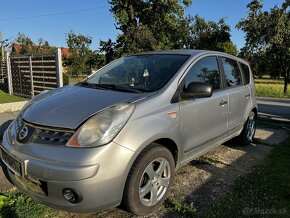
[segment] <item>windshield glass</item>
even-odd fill
[[[186,62],[190,56],[188,55],[155,54],[151,54],[149,55],[142,55],[130,56],[119,59],[115,61],[101,69],[89,78],[84,81],[79,85],[84,85],[96,88],[101,88],[112,89],[120,91],[150,92],[155,91],[163,87],[174,75],[182,66]]]

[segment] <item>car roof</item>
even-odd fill
[[[136,54],[128,55],[131,56],[142,55],[159,54],[169,54],[186,55],[195,56],[204,54],[208,54],[224,56],[230,57],[234,59],[248,64],[248,62],[236,56],[234,56],[230,54],[222,52],[207,50],[199,50],[183,49],[180,49],[176,50],[171,50],[155,51],[145,52]]]
[[[211,51],[203,50],[195,50],[183,49],[180,49],[176,50],[168,50],[156,51],[144,52],[137,54],[134,55],[154,54],[172,54],[189,55],[194,56],[198,54],[210,52]]]

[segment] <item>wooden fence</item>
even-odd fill
[[[59,87],[63,87],[62,71],[62,67],[61,50],[57,49],[56,53],[51,55],[19,55],[12,55],[8,57],[7,68],[8,79],[9,93],[25,97],[32,97],[46,90],[50,90]]]
[[[0,61],[0,90],[2,90],[6,92],[8,91],[8,86],[7,69],[7,65],[5,57],[0,57],[1,58]]]

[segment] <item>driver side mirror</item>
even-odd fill
[[[189,86],[185,87],[184,87],[183,91],[181,94],[181,98],[185,100],[187,99],[198,98],[204,98],[211,97],[213,92],[213,88],[212,85],[204,83],[198,82],[193,82],[187,85]]]

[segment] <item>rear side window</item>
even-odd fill
[[[235,86],[240,85],[242,84],[241,75],[237,61],[233,60],[229,58],[221,57],[223,58],[221,58],[224,70],[225,78],[225,80],[227,87],[231,87]]]
[[[185,84],[186,88],[191,82],[200,82],[210,84],[213,86],[213,89],[220,89],[220,76],[217,58],[213,56],[209,56],[211,57],[206,57],[196,62],[192,68],[190,69],[185,78]]]
[[[244,76],[245,84],[249,84],[250,82],[250,71],[248,66],[242,63],[240,63],[241,68]]]

